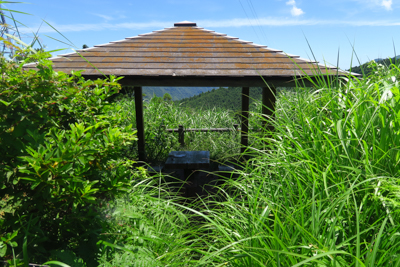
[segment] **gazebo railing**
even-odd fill
[[[240,131],[239,124],[233,124],[234,128],[188,128],[185,129],[183,125],[179,125],[178,128],[172,129],[166,129],[166,131],[171,133],[173,132],[177,132],[180,145],[182,146],[186,145],[184,143],[184,136],[185,132],[223,132]]]
[[[160,126],[165,129],[166,132],[173,133],[178,133],[178,139],[181,146],[184,146],[185,144],[184,140],[185,132],[232,132],[236,132],[240,133],[241,131],[241,127],[240,129],[239,124],[233,124],[233,128],[184,128],[184,126],[179,124],[178,128],[170,129],[166,129],[165,125]],[[135,127],[133,130],[137,130]]]

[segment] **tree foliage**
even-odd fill
[[[132,161],[124,158],[124,151],[127,146],[137,139],[131,125],[120,126],[114,107],[106,100],[121,89],[117,78],[111,77],[108,81],[100,80],[86,80],[81,76],[81,72],[74,72],[70,75],[53,71],[50,61],[43,59],[46,55],[39,52],[33,55],[33,60],[38,60],[37,70],[26,71],[18,64],[1,59],[0,74],[0,194],[2,198],[0,202],[0,257],[10,258],[14,252],[21,256],[22,242],[27,239],[26,246],[37,261],[48,259],[50,251],[65,249],[74,250],[84,258],[86,253],[78,247],[87,246],[94,246],[100,227],[97,213],[93,204],[105,197],[109,198],[118,191],[123,189],[130,183],[133,173],[130,168]]]
[[[225,88],[214,89],[210,91],[199,94],[192,97],[186,98],[176,102],[185,107],[190,107],[195,109],[204,108],[211,109],[216,107],[224,109],[228,109],[234,111],[240,111],[241,107],[242,94],[241,87],[231,87]],[[254,102],[254,100],[260,100],[262,95],[262,89],[257,87],[258,88],[251,88],[250,93],[250,103]]]
[[[163,100],[166,101],[172,101],[172,98],[170,94],[169,93],[165,93],[163,97]]]
[[[397,65],[397,67],[400,63],[400,56],[397,56],[393,58],[388,58],[380,60],[376,62],[373,60],[366,63],[359,65],[361,66],[352,67],[349,71],[351,70],[352,72],[361,74],[365,76],[369,76],[372,74],[376,74],[375,71],[376,73],[375,63],[377,64],[381,64],[381,65],[386,67],[391,65],[392,64]]]

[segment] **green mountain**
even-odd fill
[[[184,107],[189,107],[195,109],[210,109],[216,107],[224,109],[228,109],[233,111],[237,111],[241,109],[242,89],[241,87],[230,87],[226,88],[213,89],[207,92],[203,92],[197,95],[174,102]],[[262,96],[262,88],[250,88],[250,104],[254,101],[253,99],[261,100]]]
[[[369,66],[368,68],[369,62],[368,62],[361,65],[360,66],[352,67],[351,72],[362,74],[364,73],[365,76],[367,76],[371,74],[373,70]],[[374,60],[374,61],[380,64],[388,66],[389,65],[393,63],[397,65],[399,65],[400,63],[400,55],[397,56],[392,58],[389,58],[384,59],[378,58]]]
[[[158,97],[163,97],[165,93],[167,93],[171,95],[173,101],[179,100],[184,98],[188,98],[201,93],[209,91],[214,88],[212,87],[143,87],[143,92],[145,95],[144,99],[147,100],[151,99],[155,94]]]

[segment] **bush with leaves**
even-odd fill
[[[90,247],[89,243],[95,247],[96,236],[101,230],[100,220],[94,204],[100,199],[110,198],[117,192],[127,187],[135,173],[131,167],[132,161],[124,158],[124,149],[137,139],[131,125],[121,126],[113,115],[115,107],[108,102],[108,98],[119,91],[118,78],[110,77],[108,81],[100,80],[85,80],[79,71],[69,75],[53,71],[50,61],[43,59],[47,56],[40,53],[33,55],[38,62],[36,70],[23,71],[23,66],[1,59],[0,74],[0,175],[1,182],[0,195],[0,257],[11,257],[13,252],[17,255],[22,251],[22,240],[35,261],[48,260],[48,252],[55,249],[73,249],[80,256],[87,253],[78,247]]]

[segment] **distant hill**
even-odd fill
[[[371,68],[368,68],[369,61],[359,66],[354,67],[350,70],[353,72],[361,74],[364,72],[365,76],[367,76],[372,72]],[[381,58],[374,59],[374,61],[380,64],[387,65],[391,65],[389,64],[397,62],[396,63],[398,66],[400,63],[400,55],[397,56],[392,58],[381,59]],[[350,71],[349,69],[348,71]]]
[[[185,98],[191,97],[200,93],[209,91],[213,89],[213,87],[143,87],[144,100],[149,101],[153,96],[154,95],[158,97],[163,97],[165,93],[167,93],[171,95],[173,101],[176,101]],[[124,94],[129,94],[133,93],[132,87],[130,86],[124,86],[122,90],[123,95]]]
[[[184,107],[189,107],[195,109],[203,108],[210,109],[216,107],[237,111],[241,109],[241,103],[242,95],[241,97],[242,87],[230,87],[224,88],[213,89],[210,91],[201,93],[197,95],[174,102]],[[254,99],[261,100],[262,96],[262,88],[250,88],[250,103],[252,103]]]
[[[145,95],[144,100],[148,100],[153,97],[154,93],[157,97],[163,97],[165,93],[169,93],[174,101],[179,100],[184,98],[188,98],[201,93],[209,91],[213,89],[213,87],[143,87],[143,92]]]

